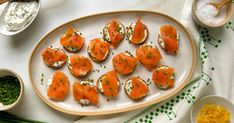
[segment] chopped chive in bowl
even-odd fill
[[[21,78],[18,74],[11,70],[7,69],[0,69],[0,111],[3,111],[8,110],[14,107],[21,101],[24,90],[24,86],[23,82]]]
[[[9,105],[15,102],[18,98],[20,94],[20,85],[19,80],[15,77],[10,75],[6,75],[8,76],[0,77],[0,103],[2,103],[4,105]]]

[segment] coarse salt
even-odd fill
[[[196,2],[196,6],[195,11],[197,16],[202,22],[214,25],[220,24],[221,23],[225,20],[227,11],[225,10],[227,10],[226,6],[223,6],[220,11],[220,13],[218,13],[218,11],[215,7],[215,6],[209,4],[212,3],[217,3],[221,1],[222,0],[197,0]]]

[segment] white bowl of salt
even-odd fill
[[[228,3],[221,7],[220,11],[211,3],[219,3],[224,1],[222,0],[193,0],[192,8],[193,18],[198,24],[204,27],[211,28],[215,28],[224,26],[231,18],[233,13],[233,7],[231,3],[231,0],[227,2]]]

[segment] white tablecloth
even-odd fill
[[[201,55],[204,62],[205,69],[203,77],[206,77],[202,86],[198,85],[196,89],[188,89],[186,91],[193,96],[182,96],[188,93],[180,94],[178,104],[175,96],[169,100],[169,105],[173,105],[171,107],[167,107],[168,109],[172,108],[172,112],[170,113],[163,110],[161,114],[161,109],[162,109],[166,109],[167,103],[168,100],[163,103],[154,106],[152,107],[156,110],[153,112],[154,116],[150,116],[152,111],[146,110],[144,111],[148,113],[140,113],[139,117],[135,117],[135,113],[126,112],[125,115],[118,114],[110,116],[88,117],[83,118],[81,121],[100,122],[109,118],[113,121],[120,122],[136,120],[139,121],[151,121],[151,117],[153,117],[152,122],[156,119],[163,122],[171,121],[172,122],[189,123],[189,114],[187,113],[192,105],[193,101],[204,95],[210,94],[214,94],[222,96],[234,102],[234,98],[232,94],[234,92],[233,88],[234,86],[232,82],[233,76],[233,71],[232,67],[234,62],[233,52],[234,46],[234,29],[234,18],[230,21],[231,23],[222,29],[214,30],[207,30],[203,28],[198,29],[191,18],[190,12],[191,2],[193,0],[175,0],[171,1],[163,0],[135,0],[134,2],[131,0],[97,0],[99,1],[89,0],[42,0],[41,10],[35,22],[25,31],[15,36],[9,37],[0,35],[0,54],[1,58],[0,63],[0,68],[8,68],[14,70],[21,76],[24,81],[25,87],[25,93],[22,101],[18,106],[8,112],[10,112],[21,117],[54,123],[63,123],[76,121],[80,117],[63,114],[47,106],[34,92],[30,83],[28,75],[28,59],[33,49],[42,36],[59,25],[72,19],[91,14],[116,10],[138,9],[143,10],[149,10],[162,12],[167,14],[182,22],[189,30],[195,39],[196,43],[200,42],[200,45],[203,41],[205,46],[197,48],[202,50]],[[201,65],[198,63],[198,73],[195,77],[203,70],[199,70]],[[139,113],[140,110],[134,112]],[[209,74],[208,79],[206,74]],[[180,99],[183,97],[187,99]],[[211,83],[209,77],[211,77]],[[162,108],[161,105],[165,106]]]

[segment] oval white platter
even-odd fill
[[[55,109],[65,113],[76,115],[95,115],[110,114],[128,111],[148,106],[155,103],[165,100],[178,92],[188,83],[193,73],[196,62],[196,50],[193,42],[187,30],[176,20],[166,15],[159,13],[147,11],[120,11],[116,12],[102,13],[100,14],[92,15],[76,19],[62,25],[53,30],[43,37],[32,52],[29,62],[29,76],[33,87],[36,92],[43,101]],[[123,83],[129,78],[135,76],[139,76],[146,81],[150,79],[151,83],[149,86],[150,93],[146,97],[139,101],[133,101],[125,94],[122,83],[118,97],[114,100],[107,100],[103,95],[99,94],[99,100],[100,98],[99,106],[81,106],[78,102],[74,100],[71,88],[68,96],[65,100],[58,102],[53,101],[48,98],[46,89],[47,81],[54,72],[55,70],[47,67],[44,63],[41,57],[41,54],[45,48],[50,46],[62,48],[69,57],[72,53],[66,52],[59,43],[59,39],[65,32],[67,28],[71,26],[83,33],[86,40],[84,47],[77,54],[88,56],[87,51],[87,46],[90,40],[96,38],[102,38],[101,32],[106,23],[110,22],[111,19],[116,18],[126,27],[137,20],[138,17],[141,17],[144,24],[148,27],[149,35],[146,43],[152,43],[158,47],[162,55],[163,59],[159,65],[166,65],[175,68],[175,84],[173,88],[166,90],[159,89],[153,82],[151,78],[152,72],[150,72],[139,63],[133,73],[127,76],[118,75],[120,82]],[[166,24],[173,25],[177,30],[180,37],[179,47],[179,51],[177,55],[169,55],[164,52],[157,42],[160,25],[161,26]],[[113,70],[112,61],[113,56],[121,52],[130,51],[135,57],[135,49],[141,45],[133,45],[127,41],[125,35],[125,38],[116,49],[112,48],[108,58],[104,62],[98,63],[92,62],[94,67],[94,71],[84,79],[93,79],[95,83],[100,76],[108,71]],[[72,87],[73,82],[81,80],[71,75],[66,64],[60,69],[65,72],[70,81],[70,87]]]

